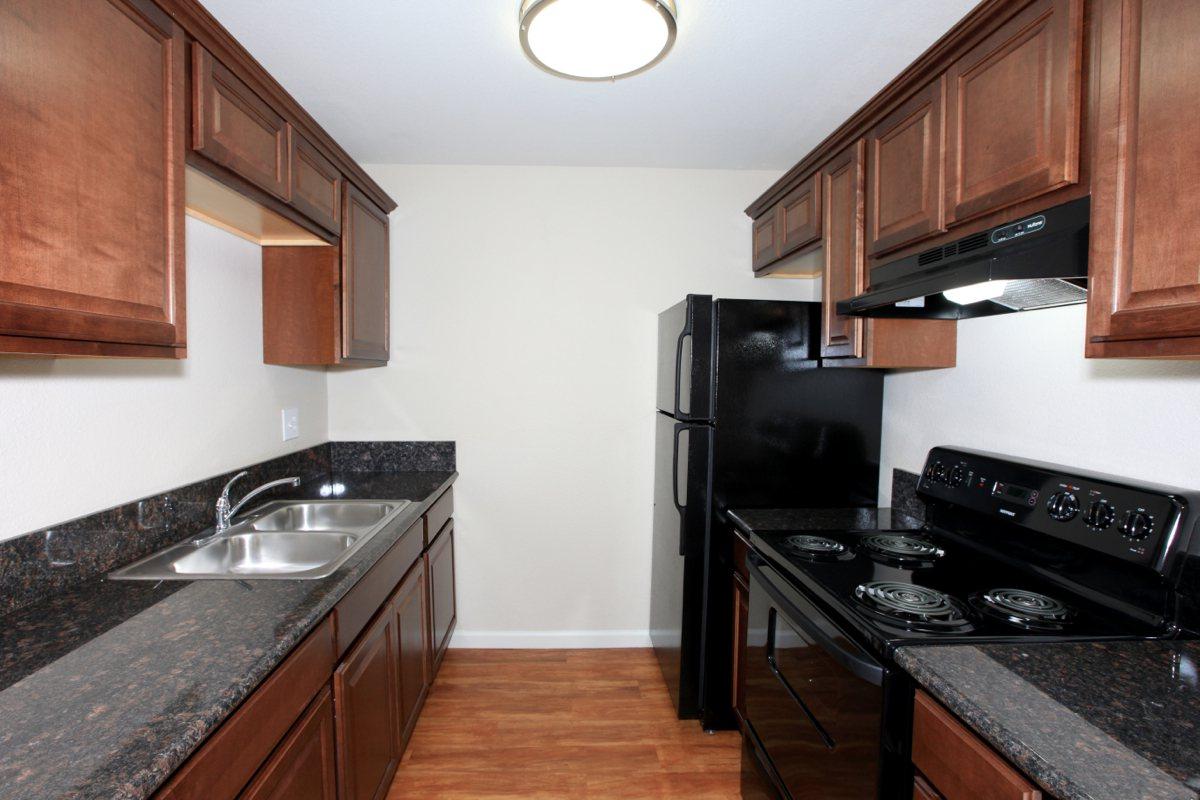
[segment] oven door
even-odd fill
[[[749,559],[750,586],[746,673],[746,715],[751,745],[745,752],[758,755],[765,776],[782,796],[789,799],[862,800],[880,795],[880,764],[882,740],[884,665],[844,635],[837,626],[762,558],[752,553]]]

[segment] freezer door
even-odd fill
[[[712,339],[713,301],[711,296],[689,295],[685,300],[660,314],[658,324],[658,356],[657,409],[680,420],[706,420],[711,417],[712,375]]]
[[[700,705],[701,655],[704,594],[704,556],[709,534],[709,459],[712,431],[708,425],[680,422],[660,412],[656,417],[656,451],[650,633],[664,677],[680,718],[696,718]]]

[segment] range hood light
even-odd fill
[[[959,305],[969,305],[986,300],[992,300],[1001,297],[1008,287],[1009,281],[1005,280],[991,280],[967,286],[947,290],[943,293],[946,299]]]
[[[673,45],[676,34],[676,10],[674,0],[524,0],[520,14],[520,41],[528,57],[538,66],[556,76],[587,81],[610,81],[640,73],[661,61]]]

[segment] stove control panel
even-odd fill
[[[1189,507],[1196,504],[1196,494],[1166,487],[1136,483],[1112,476],[1073,472],[1067,468],[972,451],[938,447],[931,450],[917,488],[926,501],[965,508],[1164,572],[1170,555],[1187,544],[1188,527],[1196,524],[1188,516]]]

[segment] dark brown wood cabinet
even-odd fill
[[[341,254],[342,270],[342,359],[359,361],[387,361],[389,356],[389,325],[390,273],[389,230],[387,214],[352,184],[347,184],[344,196]]]
[[[864,354],[863,319],[837,314],[836,303],[861,293],[865,289],[864,230],[864,159],[865,143],[860,139],[824,166],[824,272],[822,306],[822,332],[821,355],[826,358],[861,358]]]
[[[1097,0],[1093,8],[1096,19],[1097,109],[1099,132],[1092,159],[1092,205],[1089,270],[1090,282],[1086,353],[1090,357],[1200,357],[1200,275],[1196,254],[1200,248],[1200,161],[1196,157],[1195,113],[1183,113],[1200,105],[1200,3],[1133,0]]]
[[[456,620],[456,604],[454,550],[454,526],[451,520],[432,542],[426,555],[429,588],[433,667],[435,671],[444,658]]]
[[[267,763],[241,796],[241,800],[337,800],[337,790],[335,762],[334,721],[333,701],[331,691],[327,687],[318,696],[310,708],[280,745]]]
[[[777,215],[774,208],[762,216],[754,220],[752,228],[752,261],[754,269],[758,270],[774,262],[778,257],[779,252],[778,243]]]
[[[410,570],[392,600],[391,611],[396,619],[399,719],[402,749],[407,745],[417,721],[431,682],[431,643],[428,587],[423,563],[417,562]]]
[[[944,166],[945,162],[944,81],[939,77],[878,123],[867,137],[868,206],[867,211],[867,247],[870,255],[875,256],[944,231]]]
[[[801,183],[781,200],[776,210],[779,240],[779,256],[784,257],[820,240],[823,222],[821,212],[822,195],[821,176],[818,172]]]
[[[234,72],[218,61],[202,46],[197,43],[193,45],[193,108],[192,113],[193,149],[258,187],[285,201],[290,197],[288,125],[285,119],[255,93]]]
[[[377,800],[385,796],[400,757],[400,742],[396,619],[389,607],[383,610],[338,667],[333,678],[334,699],[336,712],[337,765],[340,800]]]
[[[0,352],[75,355],[181,357],[185,354],[184,191],[186,45],[184,31],[167,13],[146,0],[95,0],[86,3],[31,0],[0,5],[0,161],[4,166],[0,226]]]
[[[912,759],[917,775],[914,788],[914,797],[938,800],[1041,800],[1042,794],[1034,785],[938,703],[922,691],[917,691],[914,702]]]
[[[1028,200],[1079,180],[1083,27],[1083,0],[1033,0],[951,64],[946,72],[947,98],[946,217],[953,224]]]
[[[301,134],[289,125],[288,130],[290,177],[290,200],[293,207],[332,233],[339,233],[341,229],[343,178],[338,168]]]

